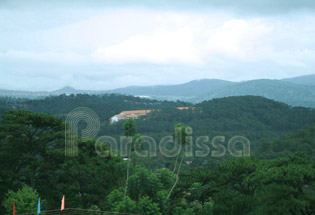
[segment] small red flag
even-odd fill
[[[64,194],[61,202],[61,211],[65,209],[65,196]]]
[[[15,202],[13,202],[13,215],[17,214],[15,212]]]

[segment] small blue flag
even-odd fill
[[[37,214],[38,215],[40,214],[40,197],[38,200]]]

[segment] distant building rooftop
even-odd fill
[[[150,109],[145,109],[147,110],[133,110],[123,111],[120,113],[115,115],[110,118],[110,124],[116,123],[117,122],[121,120],[125,120],[130,118],[134,118],[136,119],[140,117],[148,114],[152,112],[154,110]],[[186,110],[191,108],[194,109],[193,107],[177,107],[177,109],[182,110]]]

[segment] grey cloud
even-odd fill
[[[91,7],[95,8],[100,7],[149,7],[155,9],[173,9],[177,10],[181,9],[186,10],[205,10],[213,8],[236,10],[236,12],[245,13],[277,14],[300,11],[304,11],[315,12],[315,0],[236,0],[200,0],[196,1],[188,0],[175,0],[171,1],[167,0],[159,0],[161,1],[149,0],[144,1],[142,0],[106,0],[102,1],[96,0],[57,0],[51,1],[29,0],[25,1],[17,0],[2,0],[0,3],[0,8],[20,9],[23,8],[25,9],[38,8],[45,10],[58,7],[69,7],[73,8],[78,7],[84,7],[86,8]]]

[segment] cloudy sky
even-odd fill
[[[315,73],[315,0],[212,0],[187,1],[183,0],[162,0],[158,1],[144,0],[75,0],[52,0],[48,1],[32,0],[0,0],[0,89],[23,90],[54,90],[67,86],[83,89],[102,90],[135,85],[178,84],[197,79],[214,78],[235,81],[263,78],[277,79]]]

